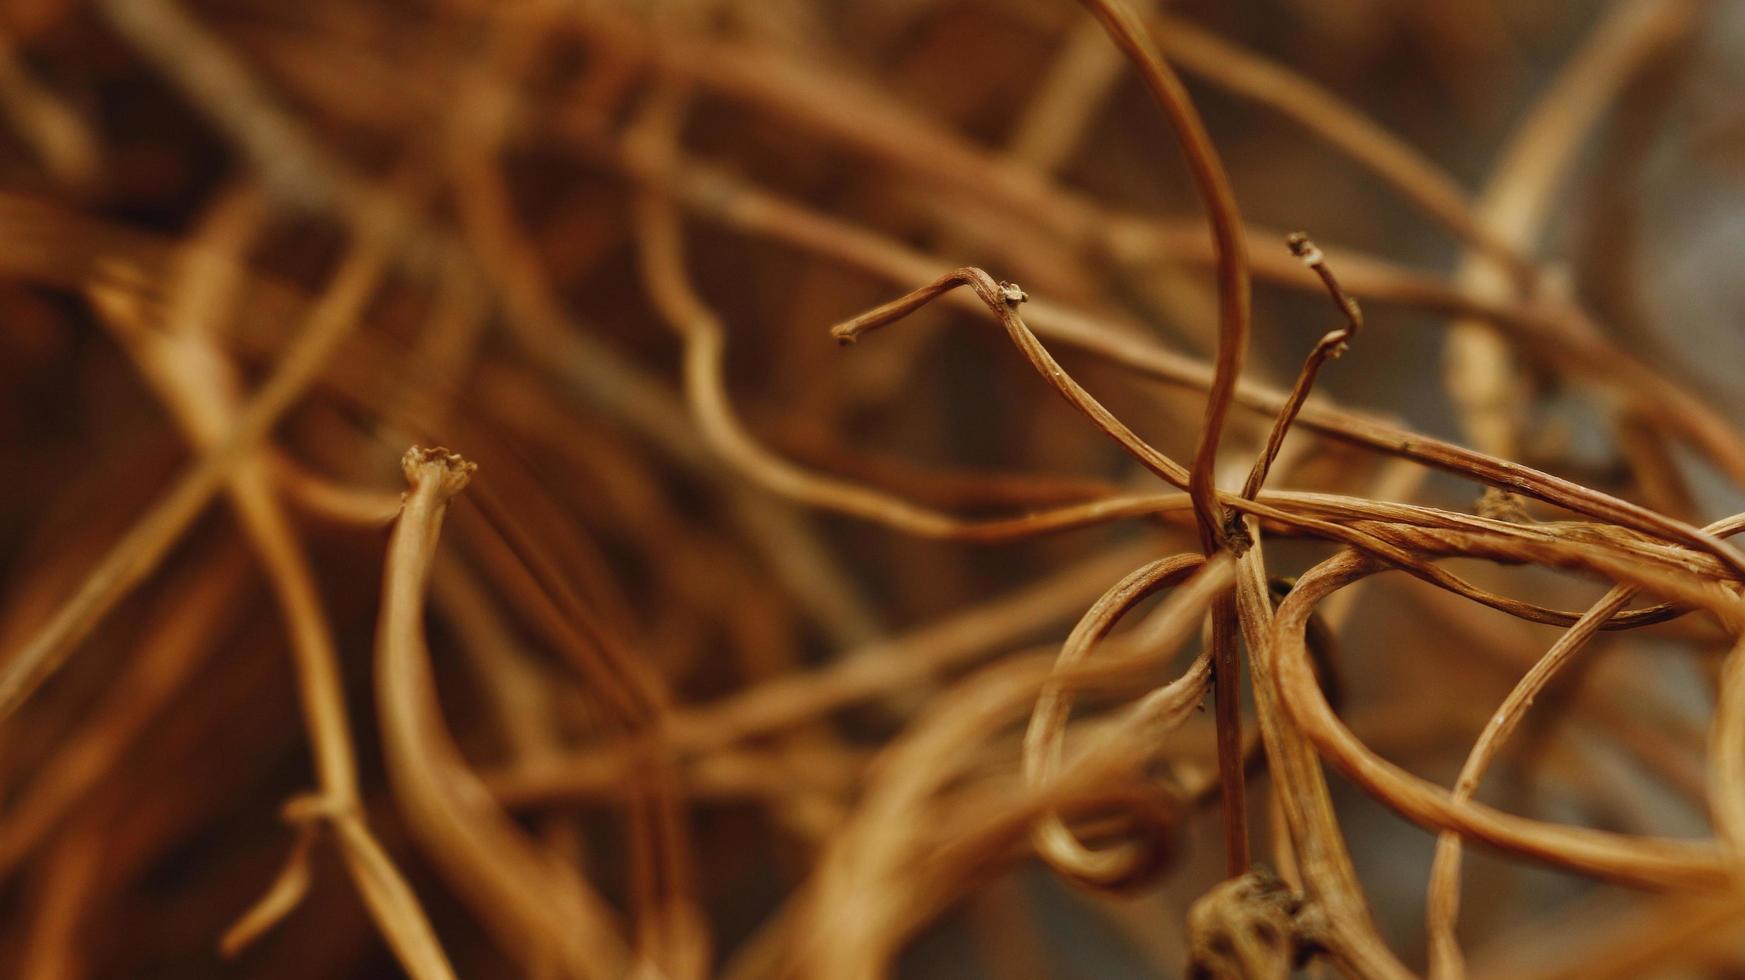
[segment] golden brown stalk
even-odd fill
[[[1143,599],[1173,585],[1201,568],[1205,559],[1194,555],[1178,555],[1151,562],[1125,577],[1092,605],[1061,647],[1054,671],[1064,674],[1080,663],[1113,629],[1120,617]],[[1129,883],[1146,856],[1143,848],[1130,844],[1102,852],[1092,850],[1070,831],[1058,813],[1051,813],[1032,830],[1032,840],[1039,855],[1059,872],[1089,885],[1108,886]],[[1039,693],[1024,736],[1024,775],[1031,788],[1041,788],[1061,770],[1065,727],[1072,706],[1073,690],[1063,683],[1050,680]]]
[[[1532,252],[1557,199],[1556,192],[1576,160],[1576,153],[1625,83],[1694,23],[1700,0],[1623,0],[1615,5],[1526,116],[1505,148],[1478,206],[1481,219],[1499,237],[1524,253]],[[1518,432],[1525,416],[1525,381],[1505,340],[1467,319],[1454,323],[1446,343],[1446,378],[1469,441],[1482,451],[1505,457],[1519,456]],[[1505,295],[1512,287],[1509,271],[1473,254],[1462,265],[1458,282],[1464,291],[1483,296]]]
[[[1320,400],[1304,406],[1297,421],[1320,434],[1392,455],[1644,531],[1667,535],[1720,555],[1745,579],[1745,557],[1683,522],[1523,464],[1402,428],[1372,415],[1353,413]],[[626,162],[640,179],[659,179],[690,206],[751,233],[774,237],[900,283],[934,274],[945,262],[751,187],[721,171],[695,165],[677,169],[655,166],[639,156]],[[1147,377],[1175,384],[1207,389],[1214,374],[1209,366],[1148,342],[1112,319],[1038,298],[1028,304],[1037,333]],[[1610,365],[1603,374],[1623,397],[1654,402],[1642,408],[1664,424],[1691,434],[1694,445],[1722,445],[1728,437],[1718,434],[1705,441],[1694,435],[1714,427],[1680,410],[1681,423],[1665,410],[1679,398],[1668,397],[1668,382],[1644,375],[1640,364],[1616,362],[1581,338],[1556,345],[1571,370]],[[1429,309],[1484,317],[1488,323],[1518,327],[1521,337],[1548,344],[1560,321],[1524,306],[1469,303],[1445,290],[1432,289],[1420,299]],[[1288,396],[1245,381],[1237,387],[1238,403],[1276,418]],[[1325,290],[1325,283],[1298,261],[1287,258],[1288,281],[1303,288]],[[1379,301],[1399,302],[1400,295],[1371,286],[1370,290],[1354,289],[1354,294]],[[1348,283],[1356,285],[1349,251],[1337,252]],[[961,306],[978,309],[982,301],[973,295],[946,295]],[[1407,290],[1416,297],[1425,292],[1421,283]],[[1398,279],[1400,270],[1393,270],[1386,278]]]
[[[240,614],[241,586],[247,582],[246,560],[240,549],[231,547],[201,566],[191,577],[172,580],[171,597],[161,612],[154,612],[148,633],[140,642],[126,671],[117,678],[111,691],[90,712],[88,722],[65,741],[0,824],[0,873],[9,870],[33,853],[55,828],[64,825],[70,813],[114,772],[155,717],[179,694],[206,658],[213,654],[224,631]]]
[[[320,301],[310,310],[298,337],[285,351],[273,373],[249,399],[212,448],[183,473],[156,505],[130,529],[58,610],[53,618],[0,668],[0,720],[8,716],[56,669],[113,606],[146,577],[223,486],[230,475],[317,377],[327,359],[356,325],[382,271],[381,245],[376,242],[360,242],[338,271]]]
[[[307,556],[272,485],[270,455],[253,446],[227,476],[227,494],[275,593],[290,634],[300,696],[322,798],[318,810],[333,817],[346,864],[383,932],[409,972],[420,977],[447,977],[451,970],[419,903],[363,820],[355,758],[335,642]],[[214,327],[228,310],[235,281],[194,254],[177,284],[166,323],[154,323],[151,312],[133,308],[128,297],[97,285],[92,301],[111,318],[139,365],[196,449],[214,452],[236,410],[240,384],[230,364],[214,345]],[[293,858],[266,897],[245,916],[240,942],[245,942],[293,907],[306,856]],[[219,207],[206,235],[219,243],[218,252],[241,252],[258,219],[252,198],[232,198]],[[306,852],[310,829],[299,828],[298,852]]]
[[[1324,335],[1309,354],[1275,420],[1264,447],[1245,484],[1241,495],[1251,500],[1257,496],[1292,424],[1307,398],[1320,368],[1326,360],[1338,358],[1344,353],[1350,340],[1362,329],[1362,314],[1356,303],[1345,294],[1326,263],[1323,253],[1305,234],[1298,232],[1288,237],[1287,243],[1293,254],[1321,278],[1335,304],[1345,318],[1347,324]]]
[[[280,872],[259,899],[239,916],[235,923],[220,938],[218,945],[220,954],[232,959],[277,925],[301,904],[312,882],[310,863],[316,836],[316,824],[305,819],[297,828],[297,835],[292,848]]]
[[[451,151],[462,236],[473,257],[477,276],[499,296],[511,338],[529,354],[537,366],[578,393],[597,410],[618,419],[677,462],[706,479],[719,480],[677,400],[655,378],[596,338],[570,315],[544,272],[534,242],[516,225],[510,191],[496,160],[511,120],[517,93],[501,79],[486,77],[467,87],[456,115]],[[842,643],[861,642],[878,632],[875,618],[803,518],[780,503],[742,490],[736,483],[724,481],[735,519],[752,543],[764,552],[787,586]],[[490,54],[496,68],[516,78],[541,34],[540,26],[510,22],[498,25]]]
[[[1230,561],[1221,556],[1209,562],[1137,629],[1143,640],[1132,644],[1112,643],[1098,657],[1057,672],[1051,659],[1004,662],[955,687],[886,750],[874,782],[849,825],[834,841],[822,861],[807,902],[808,929],[795,939],[803,967],[820,975],[850,978],[881,977],[900,942],[957,890],[960,868],[987,859],[988,831],[1025,832],[1032,821],[1064,802],[1046,792],[1072,793],[1075,779],[1125,767],[1155,748],[1150,744],[1117,743],[1101,759],[1083,760],[1017,813],[973,812],[973,825],[954,829],[947,839],[958,847],[927,849],[927,821],[913,819],[936,793],[962,775],[971,757],[953,750],[982,741],[1031,703],[1047,681],[1082,686],[1115,682],[1154,660],[1193,634],[1214,595],[1229,589]],[[1210,664],[1203,655],[1168,689],[1171,714],[1178,722],[1204,694]]]
[[[87,929],[102,889],[105,868],[100,811],[86,811],[63,827],[61,836],[48,851],[40,885],[33,890],[30,921],[18,967],[18,975],[25,980],[75,980],[88,974],[89,965],[81,950],[81,935]]]
[[[425,643],[423,617],[426,587],[448,501],[465,487],[474,466],[448,450],[412,448],[402,461],[410,489],[389,543],[377,639],[377,698],[390,777],[404,814],[415,836],[511,957],[519,959],[559,950],[566,975],[578,977],[617,976],[626,956],[604,904],[572,872],[548,860],[500,810],[462,758],[444,724]]]
[[[1072,241],[1090,243],[1133,262],[1163,242],[1182,254],[1216,265],[1221,254],[1200,228],[1170,229],[1148,220],[1113,214],[1082,196],[1067,194],[1033,173],[992,158],[947,129],[934,125],[874,90],[782,58],[778,53],[679,36],[650,37],[632,19],[597,6],[586,11],[584,29],[595,36],[645,49],[662,70],[772,110],[821,137],[864,150],[871,157],[928,178],[959,193],[989,198],[1030,216]],[[1736,479],[1745,479],[1745,452],[1734,426],[1722,415],[1582,324],[1586,314],[1567,305],[1499,302],[1493,293],[1468,293],[1422,277],[1387,275],[1378,284],[1393,296],[1474,315],[1496,326],[1506,325],[1532,339],[1536,356],[1608,381],[1608,387],[1711,455]],[[1319,283],[1292,260],[1276,265],[1259,255],[1253,271],[1303,288],[1320,289]],[[1340,253],[1340,264],[1355,295],[1373,300],[1357,261],[1348,253]]]
[[[1474,207],[1456,179],[1404,141],[1325,88],[1285,66],[1232,43],[1177,15],[1158,13],[1152,37],[1164,54],[1186,71],[1238,95],[1255,100],[1285,116],[1394,187],[1402,196],[1493,260],[1524,272],[1528,267],[1514,245],[1490,229],[1475,213]]]
[[[1294,937],[1297,948],[1322,948],[1354,975],[1379,978],[1402,978],[1410,975],[1378,935],[1344,841],[1314,745],[1291,716],[1278,691],[1282,657],[1272,600],[1267,582],[1262,543],[1251,519],[1247,529],[1255,542],[1237,559],[1237,597],[1252,676],[1257,720],[1265,746],[1272,786],[1292,833],[1292,855],[1315,909],[1300,918],[1303,933]],[[1280,617],[1304,583],[1301,579],[1278,610]]]
[[[46,169],[73,193],[80,194],[88,191],[101,172],[101,147],[94,130],[73,106],[34,75],[15,49],[13,39],[0,33],[0,108],[19,136],[41,159]]]
[[[1510,815],[1477,803],[1452,799],[1449,792],[1401,770],[1370,752],[1337,718],[1321,695],[1301,639],[1307,613],[1317,601],[1346,584],[1379,570],[1376,564],[1347,552],[1328,560],[1306,574],[1279,609],[1271,640],[1277,661],[1277,693],[1304,734],[1344,772],[1377,797],[1421,824],[1455,831],[1497,847],[1586,874],[1639,887],[1720,888],[1732,879],[1722,852],[1714,843],[1629,837],[1581,828],[1563,827]],[[1644,587],[1675,592],[1680,600],[1711,606],[1725,615],[1737,599],[1718,591],[1695,588],[1666,574],[1645,575],[1637,567],[1621,563],[1610,570],[1620,578],[1641,579]]]
[[[1209,390],[1204,424],[1191,467],[1189,487],[1202,535],[1209,549],[1222,539],[1223,523],[1213,481],[1219,437],[1238,382],[1248,343],[1251,298],[1245,233],[1229,179],[1199,115],[1182,84],[1152,42],[1143,25],[1120,0],[1082,0],[1140,72],[1143,81],[1177,135],[1209,220],[1216,258],[1219,289],[1219,340],[1213,378]],[[1227,658],[1234,674],[1234,655],[1218,657],[1220,670]]]
[[[1637,595],[1637,587],[1617,584],[1589,610],[1524,674],[1489,721],[1468,755],[1451,796],[1459,801],[1471,799],[1488,767],[1543,690],[1599,630]],[[1460,977],[1466,971],[1455,933],[1460,896],[1461,838],[1453,832],[1444,832],[1438,839],[1427,899],[1427,931],[1429,935],[1431,974],[1438,977]],[[1740,737],[1723,726],[1734,724],[1732,709],[1716,716],[1716,757],[1711,771],[1716,773],[1723,790],[1731,783],[1732,757],[1739,751]],[[1726,820],[1717,818],[1717,828],[1726,827]],[[1717,805],[1723,808],[1728,805],[1717,799]]]
[[[1446,441],[1402,429],[1374,417],[1333,409],[1319,401],[1303,406],[1298,424],[1332,438],[1397,456],[1611,522],[1687,544],[1720,557],[1740,577],[1745,579],[1745,556],[1709,534],[1641,506],[1509,460],[1489,456]],[[1107,320],[1035,299],[1027,305],[1043,321],[1038,331],[1147,377],[1200,388],[1209,383],[1209,367],[1123,335]],[[1033,517],[976,528],[942,515],[943,531],[918,531],[975,540],[1003,540],[1031,529],[1074,527],[1092,521],[1147,512],[1153,505],[1129,498],[1098,502],[1055,513],[1047,522]],[[379,389],[341,360],[328,377],[366,405],[380,405]],[[1246,382],[1237,392],[1246,406],[1276,416],[1286,396]],[[593,363],[597,358],[586,350],[541,349],[542,356],[559,363]],[[155,244],[142,252],[134,235],[124,250],[144,262],[162,259]],[[249,288],[275,296],[284,295],[283,283],[255,276]],[[81,249],[59,254],[63,263],[89,262],[91,257]],[[19,220],[40,221],[49,216],[33,205]],[[1316,288],[1325,288],[1300,262],[1290,261]],[[386,363],[387,353],[377,350],[364,358],[373,363]],[[963,295],[963,302],[977,309],[984,305],[974,295]],[[926,261],[913,253],[902,268]],[[353,338],[349,346],[367,348],[363,338]],[[688,462],[693,457],[679,452],[675,458]],[[717,200],[723,192],[712,191],[707,200]],[[108,235],[120,235],[120,229],[104,228]],[[56,214],[56,221],[69,220],[68,215]],[[50,275],[46,267],[32,275]],[[1574,622],[1573,613],[1561,622]]]

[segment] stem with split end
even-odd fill
[[[1346,325],[1324,335],[1307,358],[1292,389],[1278,412],[1264,448],[1244,486],[1241,496],[1249,501],[1256,498],[1292,424],[1309,394],[1321,366],[1329,359],[1336,359],[1344,353],[1348,342],[1362,329],[1362,314],[1356,302],[1346,295],[1326,264],[1323,253],[1304,233],[1291,234],[1287,240],[1292,252],[1320,277],[1332,298],[1346,319]]]
[[[625,956],[605,905],[571,870],[541,855],[497,805],[464,760],[443,720],[424,634],[425,593],[448,501],[466,486],[474,465],[447,450],[413,448],[402,459],[410,489],[389,545],[376,641],[377,699],[390,784],[415,837],[508,953],[526,959],[552,952],[560,956],[567,976],[584,977],[617,976]]]

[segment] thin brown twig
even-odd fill
[[[245,405],[219,441],[193,465],[107,555],[36,636],[9,658],[0,674],[0,720],[6,717],[57,669],[108,610],[149,573],[221,488],[229,475],[317,377],[324,362],[359,321],[361,311],[381,272],[381,252],[378,243],[363,242],[354,250],[308,316],[302,332],[285,351],[276,370]]]
[[[1291,251],[1322,279],[1333,301],[1346,319],[1345,325],[1324,335],[1311,351],[1276,418],[1263,450],[1250,473],[1241,494],[1245,499],[1255,499],[1264,483],[1269,469],[1276,458],[1288,431],[1307,398],[1322,364],[1343,354],[1349,342],[1362,328],[1362,314],[1356,302],[1346,295],[1326,263],[1322,251],[1304,233],[1294,233],[1286,239]]]
[[[377,642],[377,683],[389,772],[408,820],[440,867],[458,880],[480,916],[514,956],[558,949],[569,972],[582,977],[615,975],[624,957],[603,903],[573,876],[541,858],[493,803],[462,760],[443,724],[425,647],[422,617],[426,583],[448,501],[465,487],[474,467],[448,450],[412,448],[403,462],[411,489],[390,541]]]

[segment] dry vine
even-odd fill
[[[1154,10],[1148,0],[971,4],[720,0],[398,5],[108,0],[18,5],[1,27],[0,400],[15,417],[0,552],[9,576],[0,622],[0,872],[13,913],[0,935],[7,975],[50,977],[210,972],[219,956],[251,976],[886,977],[916,958],[972,974],[936,945],[963,937],[984,974],[1097,973],[1115,962],[1035,896],[1073,895],[1150,973],[1281,978],[1314,961],[1350,977],[1645,976],[1745,963],[1745,553],[1728,539],[1745,527],[1738,391],[1704,391],[1617,321],[1641,317],[1647,299],[1571,282],[1544,242],[1585,169],[1643,166],[1604,122],[1655,119],[1673,64],[1719,7],[1696,0],[1614,0],[1520,114],[1479,193],[1312,74],[1352,55],[1268,57],[1224,37],[1240,12]],[[1450,441],[1317,388],[1397,398],[1407,322],[1438,322]],[[1501,63],[1513,25],[1489,5],[1420,4],[1388,27],[1481,40],[1446,55],[1457,79]],[[1339,247],[1249,221],[1245,210],[1370,243],[1417,219],[1450,258],[1446,271],[1401,259],[1426,248]],[[1377,819],[1435,836],[1421,908],[1403,899],[1398,868],[1427,864]],[[1605,466],[1558,442],[1544,419],[1573,400]],[[1628,280],[1630,242],[1608,225],[1586,246],[1607,276]],[[1302,29],[1332,45],[1341,17],[1304,4]],[[976,459],[965,468],[911,462],[875,444]],[[1156,217],[1153,192],[1197,202],[1198,216]],[[1283,172],[1305,196],[1249,190]],[[1572,900],[1528,887],[1549,869]],[[120,89],[129,121],[98,110]]]

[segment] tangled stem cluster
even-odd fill
[[[99,0],[92,12],[235,149],[246,173],[213,195],[186,236],[148,230],[84,206],[99,136],[0,42],[0,102],[60,193],[0,190],[0,277],[74,297],[163,411],[189,458],[163,489],[94,463],[87,479],[127,500],[54,544],[1,619],[0,720],[21,732],[1,765],[0,878],[30,868],[39,893],[17,937],[21,975],[70,976],[79,936],[215,818],[238,819],[232,796],[274,796],[245,899],[215,886],[228,926],[206,938],[227,957],[248,957],[334,903],[317,858],[331,845],[375,935],[409,976],[447,979],[480,962],[548,977],[884,977],[916,938],[966,904],[1003,923],[986,883],[1033,858],[1095,900],[1187,881],[1178,953],[1203,976],[1283,977],[1313,958],[1365,979],[1412,975],[1363,885],[1326,767],[1434,839],[1421,958],[1437,980],[1468,973],[1458,927],[1467,844],[1581,878],[1653,893],[1627,957],[1600,943],[1555,968],[1582,977],[1676,961],[1680,936],[1738,920],[1745,894],[1745,556],[1731,541],[1745,513],[1700,525],[1672,446],[1745,488],[1745,440],[1732,419],[1615,337],[1533,254],[1582,145],[1630,84],[1701,21],[1700,0],[1617,0],[1521,124],[1479,196],[1330,92],[1175,15],[1144,15],[1133,0],[1090,0],[1005,153],[994,154],[849,73],[736,35],[811,30],[751,3],[452,5],[425,37],[437,51],[466,36],[464,70],[428,89],[358,92],[330,81],[319,45],[244,23],[231,39],[178,0]],[[1140,480],[928,468],[861,450],[851,423],[923,370],[932,334],[942,307],[992,326],[1071,411],[1076,459],[1110,446]],[[1450,787],[1393,761],[1359,707],[1347,641],[1368,639],[1354,596],[1402,571],[1448,631],[1500,650],[1513,620],[1562,630],[1513,659],[1507,692],[1472,740]],[[1451,236],[1462,252],[1452,278],[1252,225],[1178,67],[1305,130]],[[1705,811],[1709,837],[1659,836],[1518,813],[1482,793],[1496,760],[1532,737],[1537,700],[1563,702]],[[847,312],[842,273],[906,292],[827,331],[882,379],[819,399],[833,410],[782,429],[740,412],[733,355],[751,348],[801,390],[823,371],[747,322],[748,297],[726,295],[722,234],[804,262],[774,279],[822,342],[814,311]],[[883,538],[1015,548],[1121,524],[1134,539],[909,631],[891,630],[864,586]],[[1125,69],[1135,75],[1175,139],[1204,218],[1167,221],[1120,209],[1054,178]],[[1462,439],[1439,439],[1315,392],[1327,364],[1373,339],[1360,304],[1448,317],[1446,386]],[[1596,636],[1670,624],[1658,637],[1720,650],[1704,762],[1615,700],[1569,688]],[[925,236],[849,219],[766,177],[794,161],[706,162],[712,115],[726,102],[885,174],[865,194],[945,213]],[[1537,372],[1593,393],[1615,411],[1631,492],[1611,492],[1526,462]],[[1282,391],[1253,378],[1254,282],[1330,299],[1336,317]],[[755,927],[709,906],[714,877],[754,858],[706,841],[702,811],[750,804],[782,841],[744,889],[796,868]],[[535,140],[611,188],[541,240],[515,176]],[[326,147],[293,103],[355,123],[394,120],[413,149],[383,176]],[[298,718],[249,724],[269,671],[216,655],[231,637],[264,638],[288,648]],[[1181,303],[1207,357],[1179,353],[1099,288],[1102,269],[1128,292]],[[243,756],[285,751],[271,723],[303,732],[312,778],[271,786]],[[302,221],[344,245],[311,296],[308,249],[284,249],[285,269],[258,260]],[[1516,586],[1550,570],[1610,585],[1584,610]],[[1440,741],[1437,690],[1398,692],[1407,737]],[[584,79],[551,81],[545,45],[561,35],[592,53]],[[1411,502],[1431,471],[1464,480],[1471,508]],[[172,790],[202,738],[225,780]],[[243,53],[267,50],[301,98],[281,101]],[[922,593],[952,577],[932,550],[908,564]],[[629,312],[576,300],[606,280],[636,296]],[[246,617],[252,568],[272,597],[275,617]],[[1192,440],[1166,440],[1134,405],[1170,413]],[[592,256],[565,290],[549,266],[566,251]],[[675,386],[623,350],[678,358]],[[1418,659],[1428,628],[1405,631],[1387,658]],[[1216,808],[1215,845],[1195,849],[1190,829]],[[383,14],[333,15],[336,39]],[[1160,288],[1211,272],[1209,293]],[[1032,643],[1075,615],[1063,641]],[[832,654],[814,666],[797,636]],[[1193,864],[1216,848],[1223,874]],[[608,833],[583,816],[622,816]]]

